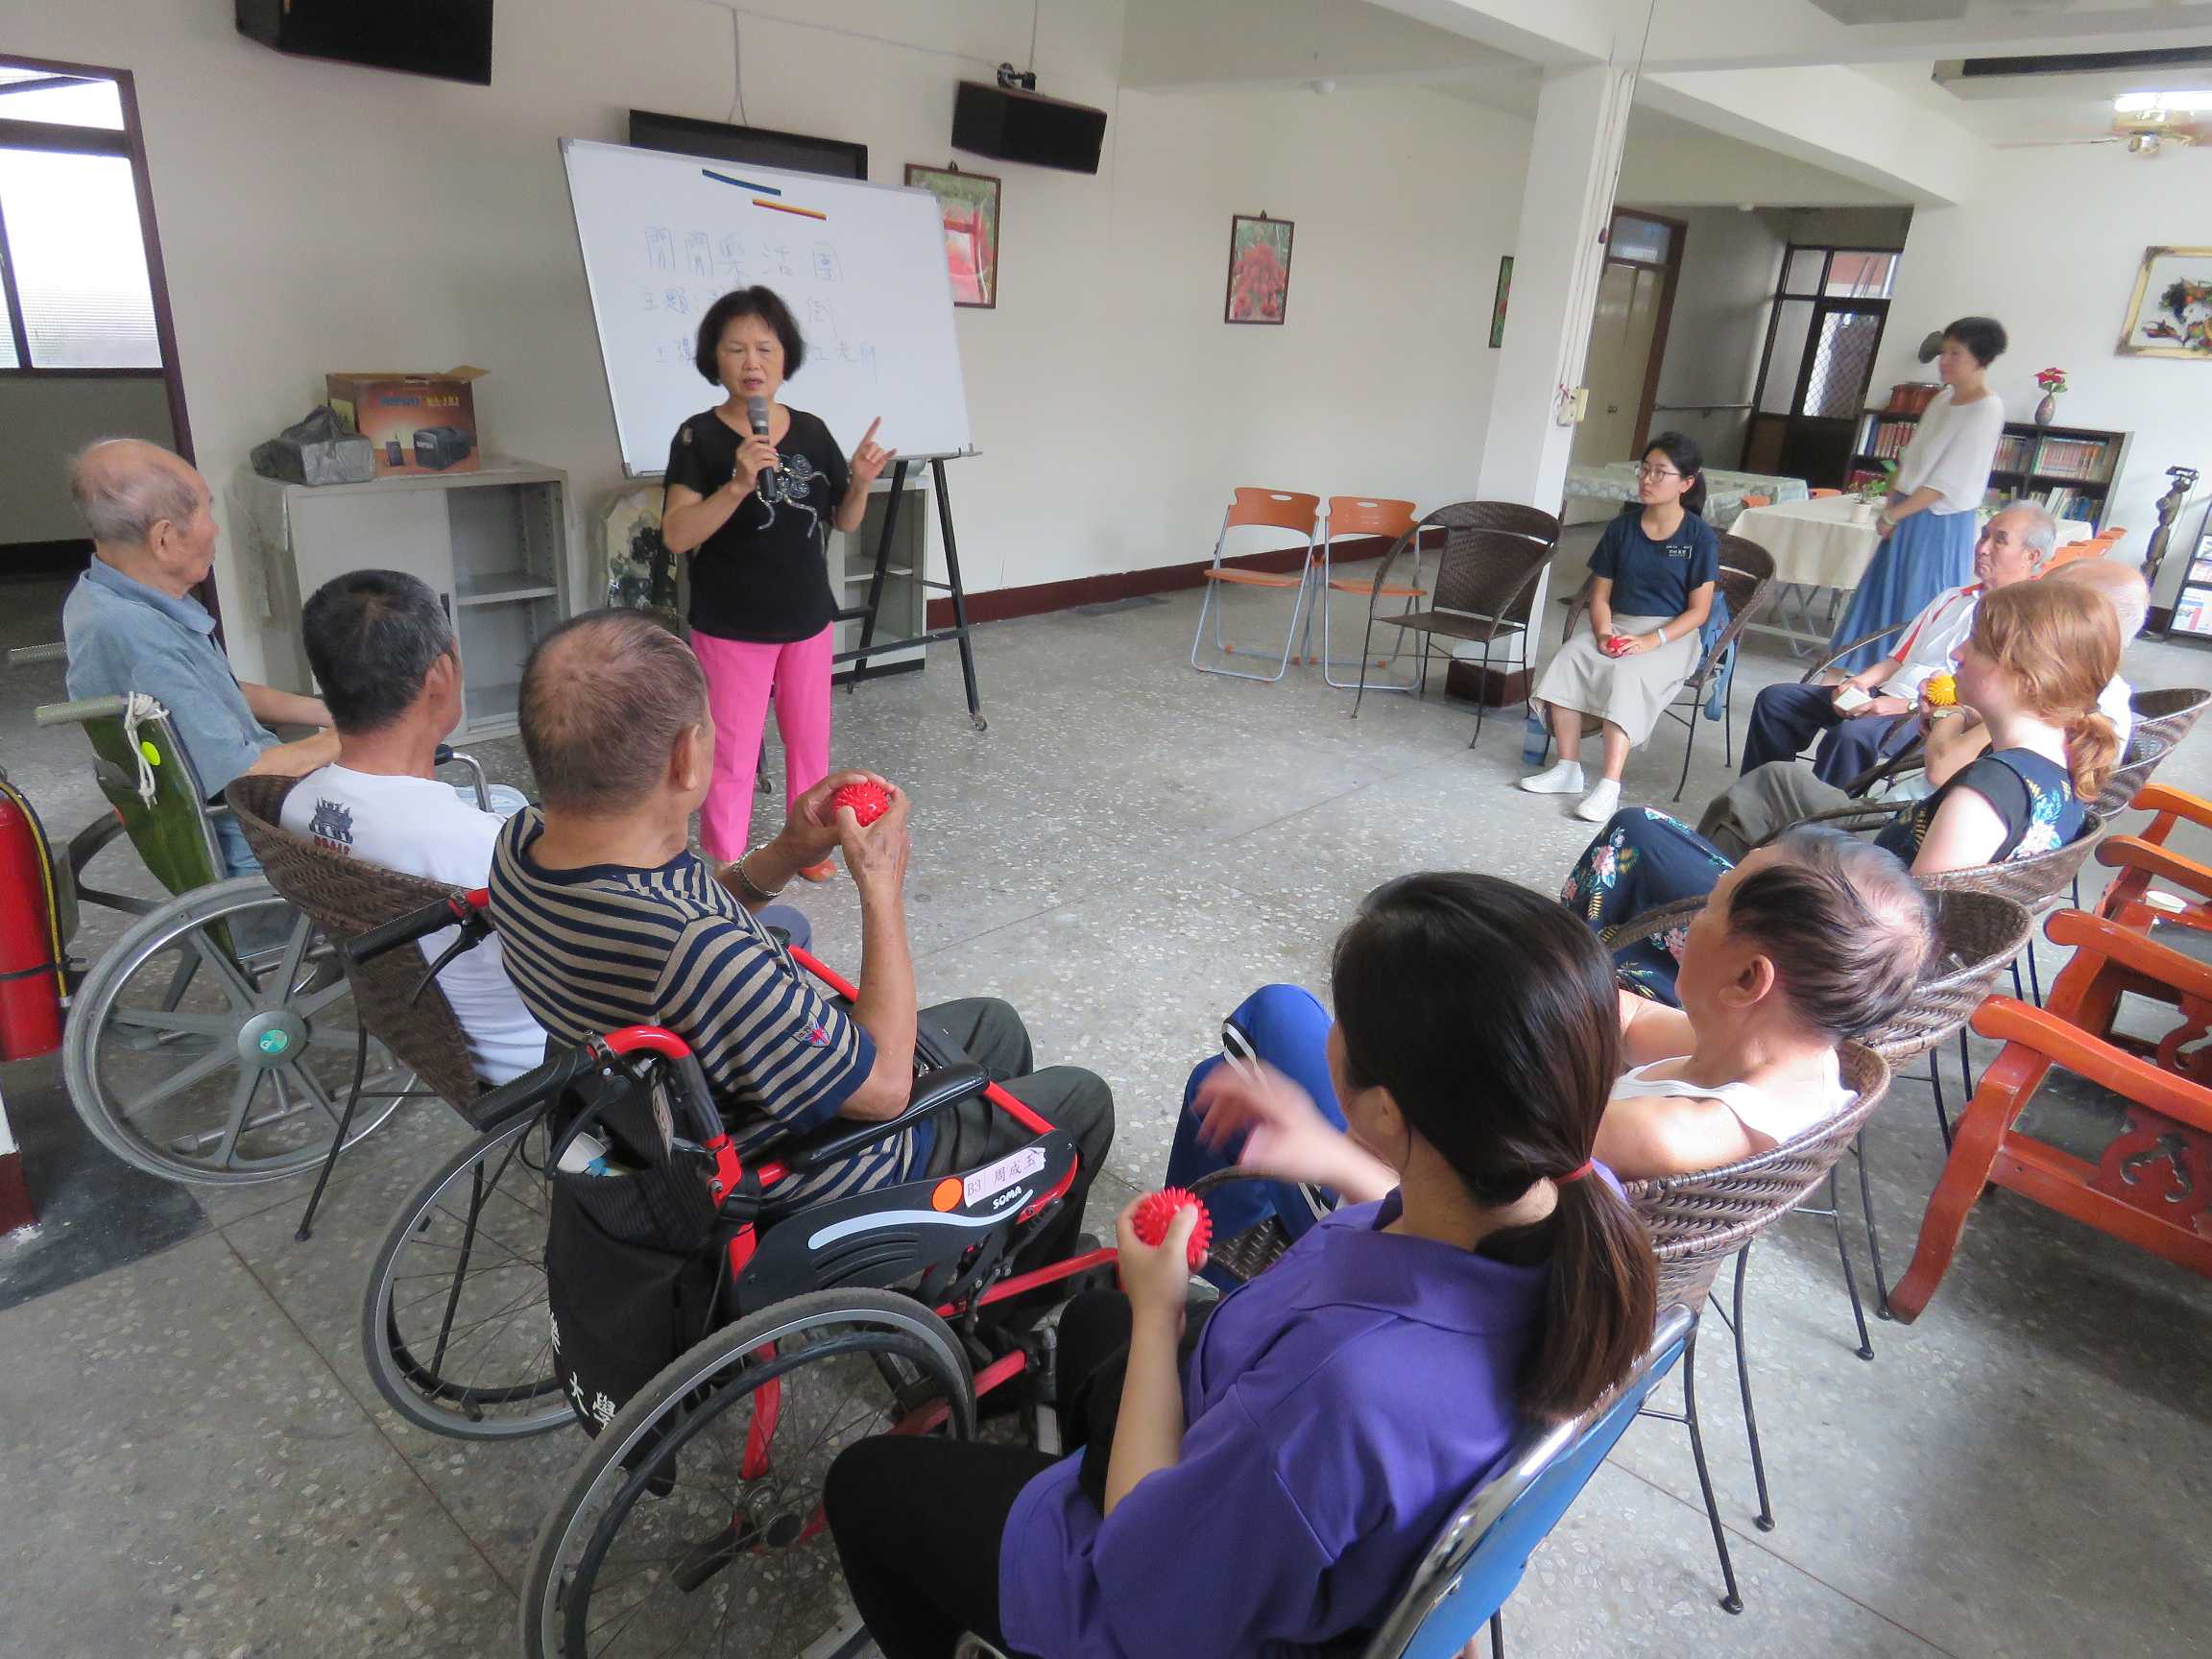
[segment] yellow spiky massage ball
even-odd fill
[[[1925,682],[1922,694],[1925,705],[1931,708],[1947,708],[1957,706],[1958,698],[1956,680],[1950,673],[1937,673]]]

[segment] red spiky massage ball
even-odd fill
[[[872,781],[861,781],[843,786],[831,795],[830,805],[832,816],[841,808],[852,807],[858,825],[866,828],[889,810],[890,796],[882,786]]]
[[[1165,1238],[1176,1212],[1187,1206],[1197,1210],[1197,1221],[1188,1242],[1188,1266],[1194,1272],[1203,1262],[1212,1232],[1211,1216],[1202,1201],[1189,1190],[1179,1188],[1168,1188],[1147,1194],[1139,1204],[1132,1217],[1132,1226],[1141,1241],[1149,1246],[1158,1246]]]

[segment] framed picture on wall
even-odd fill
[[[1494,349],[1502,348],[1515,260],[1513,255],[1503,255],[1500,261],[1488,346]]]
[[[2117,349],[2117,354],[2212,362],[2212,248],[2153,246],[2146,248]]]
[[[948,263],[956,307],[995,308],[998,297],[1000,179],[950,167],[942,168],[908,163],[904,168],[905,184],[928,190],[938,201],[941,210]]]
[[[1294,222],[1273,219],[1262,212],[1260,216],[1233,215],[1230,255],[1224,321],[1231,324],[1282,325],[1286,318]]]

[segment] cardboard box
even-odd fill
[[[481,456],[471,385],[488,372],[463,365],[442,373],[411,373],[400,372],[331,373],[326,375],[326,402],[348,428],[371,440],[378,476],[481,470]]]

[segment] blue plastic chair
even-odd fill
[[[1362,1654],[1362,1659],[1455,1659],[1487,1625],[1493,1659],[1503,1659],[1502,1607],[1517,1587],[1534,1551],[1565,1514],[1635,1418],[1647,1396],[1683,1358],[1695,1326],[1696,1314],[1678,1303],[1664,1311],[1646,1355],[1618,1387],[1579,1419],[1530,1432],[1447,1522],[1418,1566],[1406,1591]],[[956,1659],[1007,1659],[997,1648],[970,1633],[956,1648]]]
[[[1447,1523],[1414,1573],[1408,1588],[1365,1650],[1362,1659],[1455,1659],[1487,1624],[1493,1659],[1503,1659],[1502,1608],[1520,1582],[1530,1555],[1565,1514],[1632,1422],[1648,1395],[1681,1359],[1695,1327],[1695,1313],[1679,1303],[1664,1311],[1647,1353],[1622,1384],[1579,1419],[1531,1433]]]

